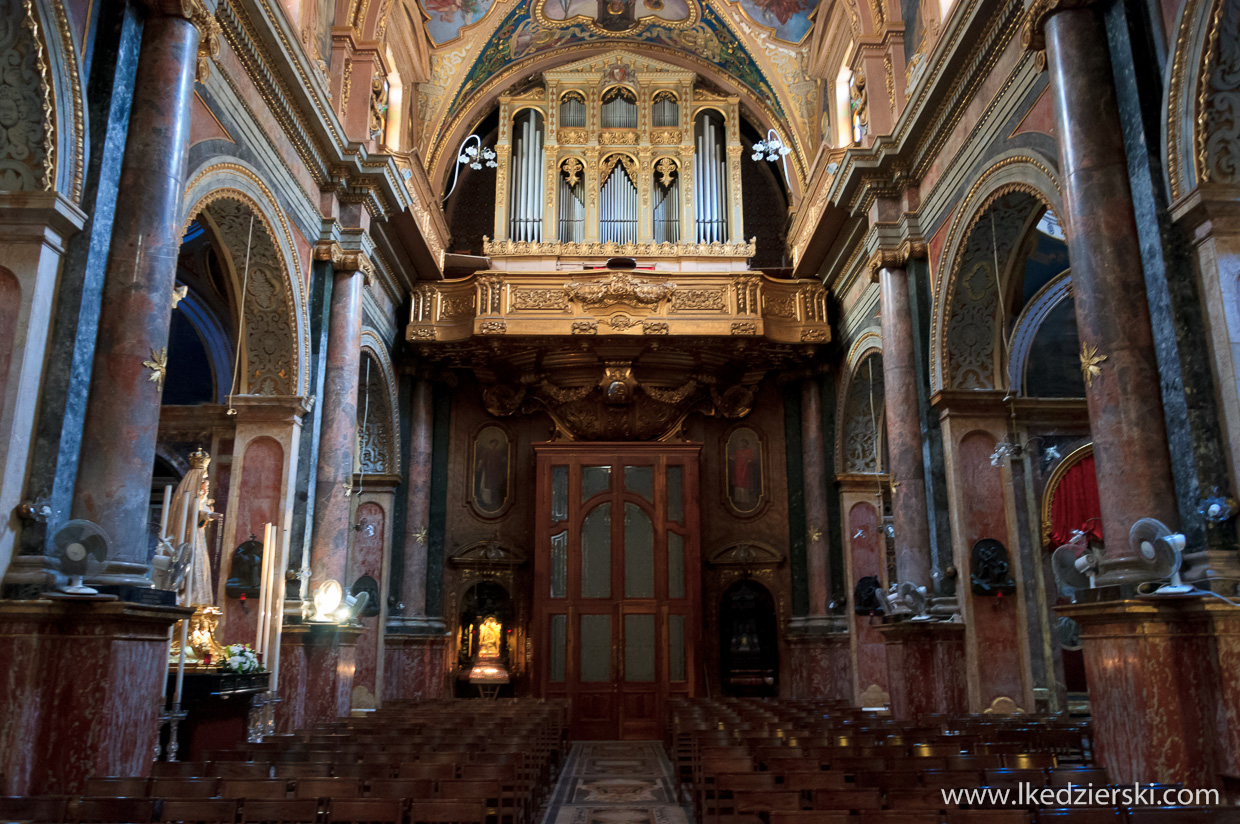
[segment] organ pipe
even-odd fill
[[[520,241],[540,241],[542,236],[542,203],[544,195],[543,158],[543,131],[541,114],[531,108],[518,113],[513,131],[516,138],[514,146],[511,197],[510,238]]]
[[[696,240],[701,243],[722,242],[726,240],[727,188],[726,160],[723,125],[716,116],[709,112],[703,112],[698,119],[694,174],[696,213]]]

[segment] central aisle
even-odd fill
[[[654,742],[581,742],[574,745],[550,799],[542,824],[687,824],[685,813],[677,802],[677,789],[671,766],[661,746]]]

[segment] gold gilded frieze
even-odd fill
[[[592,336],[757,337],[780,343],[825,343],[831,340],[824,289],[814,280],[779,280],[750,272],[742,274],[679,272],[664,275],[623,270],[588,270],[580,272],[500,275],[490,271],[460,279],[422,284],[415,291],[406,339],[418,342],[460,343],[485,336],[550,337]]]
[[[492,257],[538,256],[571,257],[613,257],[617,256],[669,258],[678,257],[748,258],[754,256],[756,240],[706,243],[658,243],[648,242],[624,244],[597,242],[581,242],[492,240],[483,236],[483,254]]]

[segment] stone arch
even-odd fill
[[[308,393],[308,364],[309,336],[305,305],[305,288],[301,264],[288,222],[270,190],[252,170],[238,162],[217,163],[192,175],[183,203],[183,227],[200,215],[215,235],[239,295],[246,262],[247,244],[253,242],[249,249],[249,274],[245,294],[245,339],[239,342],[246,368],[239,371],[239,394],[304,395]],[[240,318],[240,306],[235,308],[234,323]],[[251,216],[253,220],[253,239],[249,240]]]
[[[524,82],[526,78],[572,62],[615,51],[616,43],[607,41],[571,45],[549,52],[541,52],[508,64],[484,83],[450,106],[427,162],[433,190],[441,191],[456,159],[452,149],[459,145],[502,94]],[[700,57],[667,47],[648,44],[642,48],[642,55],[693,71],[729,95],[739,96],[743,108],[763,133],[772,127],[794,150],[788,157],[793,171],[789,182],[790,198],[794,205],[799,203],[804,189],[808,167],[807,151],[802,134],[787,123],[767,102],[712,63]],[[786,108],[791,108],[792,101],[780,100]]]
[[[360,471],[366,474],[398,474],[400,470],[399,449],[399,422],[396,398],[396,378],[390,357],[378,334],[369,328],[362,331],[362,361],[359,366],[358,433],[357,463]],[[365,416],[365,427],[361,422]]]
[[[836,474],[881,474],[884,462],[885,400],[882,366],[882,339],[877,330],[868,330],[861,335],[850,351],[845,383],[840,394],[837,412],[836,453]]]
[[[994,269],[995,249],[997,245],[999,265],[998,282],[1008,284],[1015,252],[1033,220],[1044,207],[1060,218],[1062,211],[1060,191],[1048,161],[1035,155],[1010,154],[991,165],[974,183],[952,225],[936,270],[945,274],[938,281],[932,329],[932,387],[935,392],[944,388],[989,389],[1003,383],[999,324],[995,323],[998,288]],[[994,216],[994,244],[989,219]]]
[[[76,204],[82,196],[87,137],[84,112],[84,80],[79,69],[79,59],[62,0],[40,0],[30,3],[19,0],[0,0],[0,55],[11,77],[18,77],[20,84],[10,89],[17,95],[9,99],[11,108],[0,144],[0,191],[57,191]]]
[[[1065,310],[1072,311],[1072,283],[1070,270],[1065,270],[1044,286],[1025,306],[1016,320],[1011,336],[1010,355],[1008,366],[1008,385],[1018,396],[1030,396],[1026,379],[1029,372],[1031,355],[1035,349],[1035,344],[1047,321],[1056,313]],[[1076,355],[1074,350],[1071,366],[1075,368]]]
[[[1240,7],[1228,0],[1190,0],[1180,10],[1174,53],[1167,66],[1164,132],[1167,176],[1173,200],[1179,199],[1201,183],[1240,184],[1240,126],[1234,113],[1240,106],[1240,74],[1235,70],[1240,58]]]

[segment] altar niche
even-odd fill
[[[479,697],[478,687],[469,680],[471,672],[479,665],[496,666],[506,672],[513,671],[512,643],[515,614],[513,601],[507,589],[495,581],[482,581],[468,588],[460,600],[457,646],[458,650],[454,694],[458,697]],[[511,697],[513,688],[510,682],[499,688],[499,695]]]

